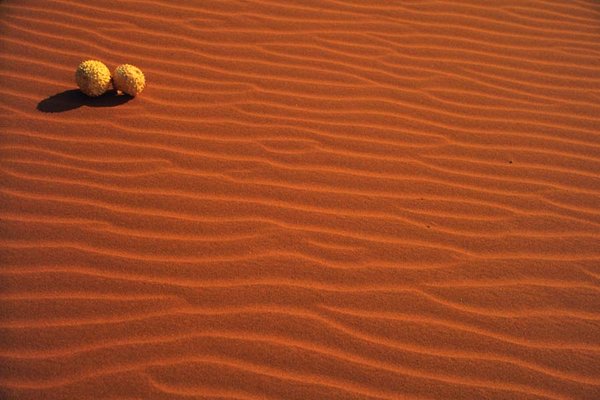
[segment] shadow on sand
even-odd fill
[[[55,113],[64,112],[78,108],[82,106],[95,107],[114,107],[125,103],[133,98],[125,94],[119,94],[116,90],[112,90],[98,97],[89,97],[84,94],[78,89],[72,89],[51,96],[39,102],[37,106],[37,110],[47,113]]]

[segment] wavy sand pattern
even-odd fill
[[[4,399],[301,399],[599,399],[600,387],[600,3],[593,0],[414,1],[306,0],[158,1],[8,0],[1,2],[0,97],[1,145],[0,394]],[[80,60],[101,58],[111,69],[124,61],[142,67],[150,84],[139,99],[83,100],[74,89],[73,70]]]

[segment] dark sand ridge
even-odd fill
[[[600,5],[595,1],[451,1],[427,2],[335,0],[293,1],[5,1],[0,3],[1,242],[0,297],[0,398],[20,399],[600,399]],[[102,60],[111,68],[127,62],[142,67],[150,84],[138,100],[109,94],[93,101],[74,92],[73,72],[78,62],[91,58]]]

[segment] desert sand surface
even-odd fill
[[[5,399],[107,399],[116,400],[169,399],[302,400],[325,399],[600,399],[600,2],[592,0],[412,1],[312,0],[161,1],[157,0],[7,0],[0,2],[0,237],[0,398]],[[74,68],[85,59],[103,60],[111,70],[125,62],[143,69],[149,86],[136,98],[111,94],[95,99],[84,98],[74,83]]]

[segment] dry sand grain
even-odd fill
[[[0,393],[4,399],[286,399],[600,399],[600,3],[592,0],[414,1],[306,0],[300,1],[8,0],[0,2],[0,113],[1,145]],[[91,101],[74,89],[73,72],[78,63],[89,58],[103,60],[111,70],[122,62],[137,65],[145,72],[148,86],[138,99],[110,94]]]

